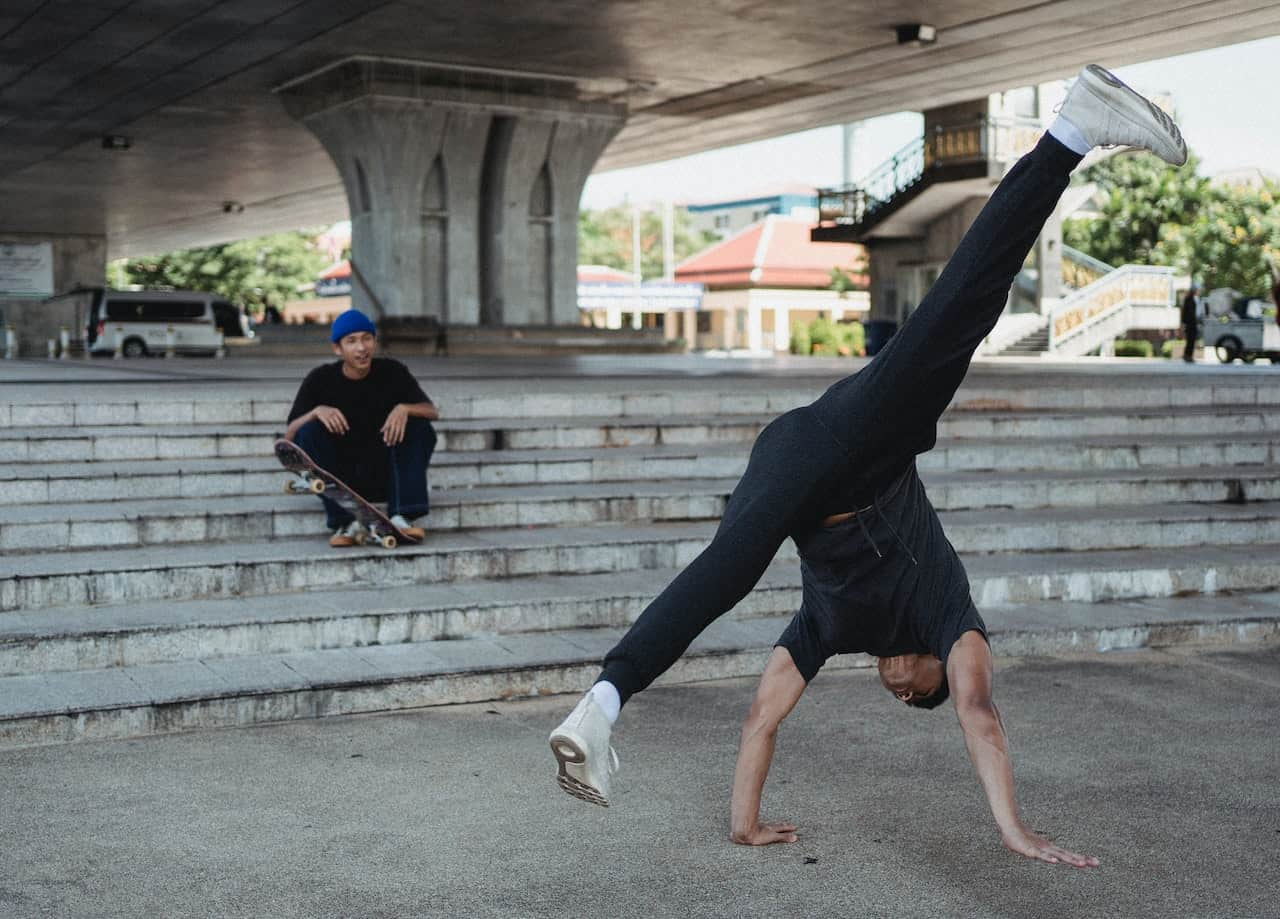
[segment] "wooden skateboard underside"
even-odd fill
[[[285,484],[285,493],[323,495],[337,503],[357,520],[364,531],[363,538],[357,537],[358,542],[373,541],[388,549],[400,544],[414,544],[420,541],[397,528],[386,515],[331,473],[319,466],[298,445],[280,438],[274,445],[275,455],[285,469],[294,474]]]

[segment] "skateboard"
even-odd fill
[[[304,494],[325,495],[351,513],[366,532],[357,537],[357,542],[361,544],[370,539],[388,550],[402,543],[415,545],[419,540],[397,528],[386,515],[335,476],[315,463],[306,452],[290,441],[279,438],[274,445],[275,455],[285,469],[294,474],[285,482],[284,491],[288,494]]]

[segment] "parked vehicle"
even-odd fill
[[[240,308],[215,294],[193,291],[127,291],[108,289],[96,289],[89,307],[86,334],[86,351],[91,354],[110,354],[115,352],[118,343],[123,356],[134,357],[166,353],[172,331],[174,352],[186,354],[213,354],[221,346],[224,337],[253,337],[250,321]]]
[[[1275,362],[1280,361],[1280,327],[1273,318],[1267,318],[1263,311],[1269,305],[1263,300],[1243,296],[1232,288],[1220,288],[1212,291],[1205,300],[1202,333],[1205,349],[1214,348],[1221,363],[1231,363],[1238,358],[1248,364],[1260,356]]]

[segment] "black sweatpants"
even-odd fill
[[[938,419],[954,397],[976,349],[1002,314],[1012,282],[1081,158],[1047,135],[1005,175],[921,304],[875,358],[860,371],[834,384],[811,405],[784,413],[763,430],[753,446],[746,471],[732,493],[712,541],[646,609],[606,658],[600,678],[615,684],[624,702],[667,670],[707,626],[751,591],[787,537],[817,527],[825,516],[864,507],[903,473],[915,456],[933,447]]]

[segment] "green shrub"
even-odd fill
[[[837,354],[840,342],[836,326],[831,320],[820,317],[811,322],[808,331],[812,346],[813,353]]]
[[[812,342],[810,337],[808,324],[797,321],[792,324],[790,342],[790,353],[806,355],[810,354]]]
[[[1151,342],[1143,340],[1135,340],[1117,339],[1114,344],[1114,354],[1118,357],[1136,357],[1149,358],[1153,356],[1154,351]]]
[[[847,350],[849,356],[860,356],[865,354],[865,331],[863,325],[858,322],[837,324],[837,330],[840,337],[841,353]]]
[[[1175,349],[1181,350],[1183,343],[1176,339],[1168,339],[1162,342],[1161,349],[1161,357],[1169,359],[1174,357]]]

